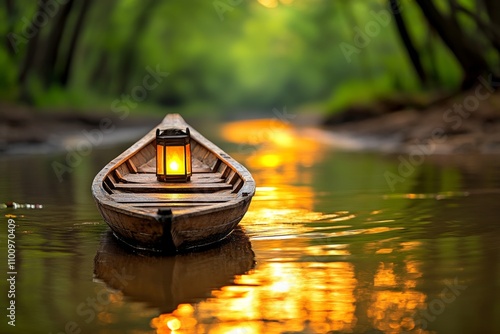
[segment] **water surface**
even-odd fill
[[[14,219],[16,226],[16,327],[9,326],[5,314],[0,325],[0,333],[113,333],[229,333],[233,334],[276,333],[494,333],[500,331],[500,209],[500,158],[482,156],[426,157],[391,188],[386,175],[401,175],[401,162],[406,156],[344,152],[304,137],[278,121],[228,123],[210,131],[199,130],[248,167],[257,182],[257,192],[239,230],[224,243],[212,249],[168,258],[151,258],[129,252],[114,241],[98,212],[90,193],[90,184],[95,174],[128,145],[104,149],[94,148],[59,179],[53,169],[54,162],[67,163],[67,153],[1,158],[0,202],[40,203],[44,209],[1,209],[5,232],[0,233],[4,272],[7,277],[7,219]],[[6,310],[9,298],[2,292],[2,309]],[[9,289],[4,279],[0,285],[5,292]]]

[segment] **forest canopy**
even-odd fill
[[[174,108],[200,108],[220,111],[269,109],[279,106],[299,107],[313,105],[328,112],[354,101],[362,101],[385,95],[434,91],[455,91],[473,86],[480,75],[492,81],[500,72],[500,2],[493,0],[335,0],[222,0],[206,1],[112,0],[99,2],[91,0],[6,0],[0,14],[0,28],[6,38],[0,47],[0,100],[49,107],[66,106],[92,108],[109,106],[111,101],[134,93],[136,102]],[[155,71],[157,81],[146,82],[146,76],[154,76]]]

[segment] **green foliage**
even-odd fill
[[[344,83],[336,90],[326,105],[326,109],[334,112],[339,111],[353,103],[360,104],[366,104],[376,99],[390,94],[394,92],[394,87],[389,77],[381,77],[376,80],[366,81],[356,80]]]
[[[0,100],[13,101],[17,98],[18,94],[17,77],[18,74],[17,69],[14,63],[7,53],[5,49],[0,48],[0,64],[2,67],[0,78]]]
[[[140,104],[157,104],[191,111],[202,106],[201,110],[257,110],[286,105],[290,108],[298,108],[302,105],[324,104],[329,111],[338,109],[354,101],[367,101],[382,95],[422,90],[398,37],[393,23],[380,27],[380,31],[348,61],[339,46],[344,42],[355,46],[356,29],[365,29],[366,25],[374,20],[372,12],[387,11],[387,2],[380,0],[342,2],[318,0],[276,2],[277,8],[267,8],[257,1],[234,2],[222,0],[222,7],[216,8],[215,2],[196,0],[188,2],[165,2],[130,0],[113,1],[93,2],[78,42],[69,85],[65,87],[55,83],[46,88],[39,76],[43,69],[31,71],[25,87],[20,87],[17,79],[24,60],[25,44],[20,54],[10,55],[4,44],[0,48],[0,99],[5,100],[18,100],[26,90],[33,104],[44,106],[78,106],[91,108],[102,105],[132,91],[137,85],[141,85],[147,73],[146,68],[159,67],[171,75],[148,93],[148,98]],[[447,88],[457,87],[461,74],[453,56],[430,32],[416,4],[404,2],[404,13],[427,68],[435,68],[438,85]],[[34,17],[35,5],[24,1],[14,3],[17,20],[1,20],[0,29],[5,32],[12,30],[21,35],[24,24]],[[60,71],[69,39],[66,32],[58,56],[56,70]],[[46,40],[56,15],[41,31],[41,38]],[[473,29],[470,18],[459,17],[466,29]],[[36,62],[43,58],[44,49],[40,48],[36,54]],[[68,30],[74,25],[77,13],[72,13]],[[8,17],[3,7],[0,12],[2,18]],[[465,1],[464,6],[470,7],[472,1]]]

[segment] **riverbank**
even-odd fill
[[[307,113],[294,119],[296,125],[301,126],[303,135],[345,150],[366,150],[393,153],[400,153],[432,155],[451,154],[500,154],[500,93],[482,86],[467,92],[429,104],[407,100],[394,102],[380,101],[364,105],[354,105],[336,114],[323,118]],[[78,149],[82,142],[94,145],[112,145],[138,138],[160,122],[163,114],[118,114],[107,111],[93,112],[74,110],[66,110],[56,111],[40,110],[25,106],[4,104],[0,104],[0,153],[5,154],[45,153],[60,150]]]
[[[50,110],[39,110],[27,106],[8,104],[0,104],[0,154],[21,154],[44,153],[56,151],[77,149],[83,143],[94,146],[111,145],[129,140],[134,137],[138,137],[149,130],[161,120],[162,115],[111,114],[107,112],[85,112],[78,110],[64,110],[58,111]]]
[[[460,154],[469,153],[492,154],[500,154],[500,93],[481,85],[474,89],[432,104],[424,108],[417,108],[413,106],[402,106],[393,110],[381,110],[376,103],[369,106],[354,106],[339,113],[326,118],[322,122],[322,134],[310,134],[345,149],[414,153],[429,155],[434,154]]]

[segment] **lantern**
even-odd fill
[[[179,129],[171,128],[163,130],[157,129],[156,134],[156,173],[158,181],[167,182],[185,182],[189,181],[192,174],[192,165],[190,143],[190,132],[188,127],[185,131]]]

